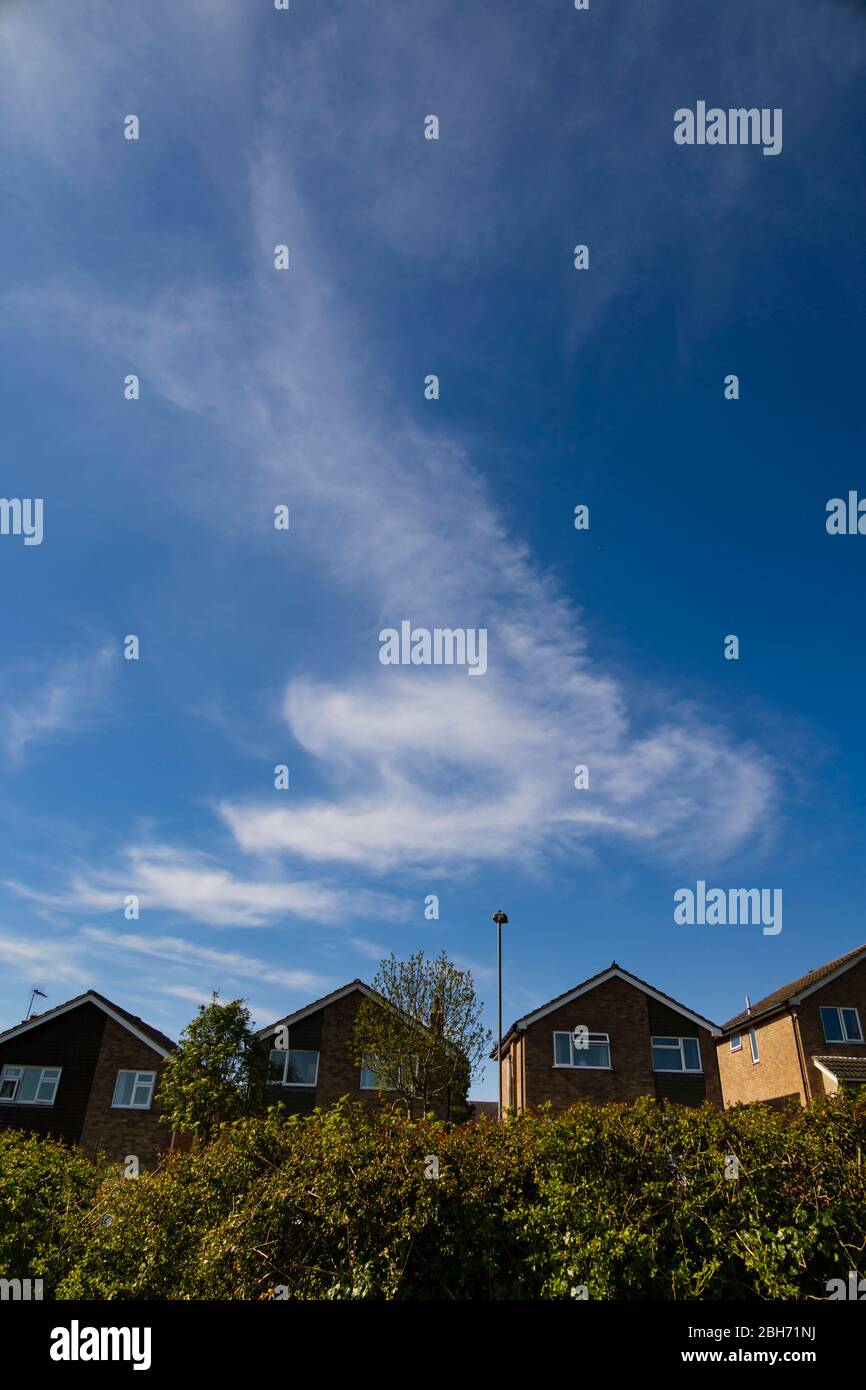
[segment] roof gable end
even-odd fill
[[[722,1032],[726,1034],[767,1015],[783,1011],[790,1005],[799,1003],[813,993],[839,977],[866,958],[866,944],[806,973],[797,979],[772,992],[751,1006],[750,1010],[740,1012],[722,1025]]]
[[[677,1012],[714,1036],[720,1036],[721,1031],[718,1026],[630,973],[613,961],[611,966],[561,995],[554,998],[531,1013],[516,1021],[508,1031],[507,1037],[517,1031],[523,1031],[556,1010],[596,988],[611,979],[618,978]]]
[[[92,1004],[162,1057],[168,1057],[175,1047],[172,1040],[137,1017],[128,1013],[95,991],[88,991],[73,999],[24,1021],[0,1034],[0,1044],[31,1031],[88,1003]]]

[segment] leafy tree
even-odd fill
[[[209,1004],[199,1006],[198,1014],[184,1030],[178,1047],[165,1064],[157,1097],[163,1109],[162,1121],[178,1131],[207,1142],[222,1125],[263,1109],[264,1054],[251,1027],[251,1017],[244,1000],[238,999],[221,1004],[215,991]]]
[[[427,1113],[436,1097],[448,1096],[451,1119],[465,1118],[469,1110],[466,1104],[470,1080],[489,1049],[493,1035],[481,1024],[481,1011],[470,972],[457,969],[443,950],[437,959],[428,960],[422,949],[401,962],[392,952],[379,966],[373,986],[377,998],[365,997],[357,1013],[351,1042],[356,1061],[375,1070],[381,1088],[393,1091],[409,1116]]]

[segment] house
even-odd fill
[[[597,1103],[624,1102],[644,1096],[695,1106],[706,1100],[721,1108],[721,1092],[716,1055],[718,1026],[613,963],[606,969],[512,1023],[502,1041],[503,1108],[519,1112],[549,1101],[558,1112],[581,1100]]]
[[[374,1067],[368,1065],[360,1068],[354,1060],[351,1043],[356,1014],[364,997],[376,1000],[385,1008],[390,1007],[386,1000],[360,979],[355,980],[258,1031],[257,1036],[268,1049],[267,1092],[270,1104],[279,1104],[290,1113],[305,1114],[316,1108],[328,1108],[345,1095],[370,1107],[388,1103],[389,1092],[380,1088]],[[448,1088],[435,1097],[430,1108],[442,1118],[451,1118],[457,1099]],[[288,1037],[288,1047],[273,1046],[281,1029],[283,1043]]]
[[[469,1104],[470,1112],[469,1117],[469,1123],[474,1123],[480,1120],[498,1120],[498,1101],[474,1100],[470,1099]]]
[[[725,1105],[796,1100],[805,1105],[817,1097],[866,1084],[866,1048],[863,1027],[866,1011],[866,946],[861,946],[777,989],[724,1024],[717,1049]]]
[[[0,1127],[12,1127],[78,1144],[89,1158],[102,1150],[113,1162],[123,1162],[130,1154],[137,1157],[142,1170],[154,1166],[162,1152],[171,1146],[173,1134],[159,1119],[160,1109],[153,1098],[161,1069],[175,1045],[170,1038],[95,991],[89,991],[0,1033]]]

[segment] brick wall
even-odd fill
[[[289,1028],[289,1045],[318,1046],[319,1056],[317,1083],[314,1091],[298,1088],[268,1087],[268,1099],[271,1104],[286,1102],[288,1108],[295,1110],[330,1107],[344,1095],[371,1108],[394,1103],[394,1093],[360,1088],[360,1068],[353,1062],[351,1040],[356,1014],[364,996],[357,989],[327,1005],[295,1027]],[[296,1034],[302,1025],[309,1033],[311,1023],[316,1024],[317,1043],[296,1041]],[[448,1097],[444,1094],[435,1098],[431,1108],[438,1114],[444,1116]]]
[[[171,1142],[171,1128],[159,1122],[160,1109],[155,1100],[148,1111],[111,1108],[118,1070],[157,1071],[156,1093],[162,1060],[158,1054],[110,1017],[106,1019],[101,1046],[95,1069],[81,1135],[81,1144],[88,1157],[101,1150],[114,1162],[122,1162],[127,1155],[137,1155],[142,1170],[152,1169]]]
[[[44,1022],[20,1035],[0,1044],[0,1064],[59,1066],[62,1070],[54,1105],[0,1104],[0,1127],[18,1128],[75,1143],[80,1140],[91,1086],[106,1022],[105,1012],[89,1001]]]
[[[518,1079],[523,1071],[523,1096],[526,1104],[534,1107],[549,1099],[556,1111],[563,1110],[580,1099],[600,1103],[631,1101],[642,1095],[656,1096],[656,1084],[652,1063],[649,997],[639,988],[615,976],[580,997],[550,1013],[521,1032],[518,1048],[523,1052],[523,1066],[517,1051]],[[593,1032],[610,1034],[611,1070],[554,1067],[553,1040],[554,1031],[570,1032],[581,1023]],[[704,1029],[697,1029],[708,1101],[721,1106],[721,1092],[713,1039]],[[696,1031],[684,1018],[676,1030],[678,1037]]]
[[[729,1037],[720,1041],[718,1052],[725,1104],[777,1101],[790,1096],[802,1103],[836,1089],[811,1061],[812,1054],[864,1057],[866,1045],[825,1042],[820,1007],[854,1007],[858,1009],[862,1028],[866,1029],[866,962],[861,962],[811,994],[794,1008],[798,1021],[808,1086],[804,1088],[793,1017],[790,1011],[754,1024],[761,1061],[753,1065],[748,1038],[748,1024],[744,1025],[742,1051],[731,1054]]]
[[[748,1034],[749,1024],[743,1025],[741,1050],[731,1053],[729,1036],[719,1040],[717,1050],[725,1107],[740,1103],[748,1104],[760,1101],[780,1101],[789,1097],[803,1102],[805,1097],[792,1020],[789,1014],[783,1014],[763,1023],[754,1023],[760,1060],[753,1064]]]
[[[858,1009],[862,1031],[866,1032],[866,962],[861,962],[810,995],[796,1007],[810,1087],[813,1097],[825,1094],[825,1087],[832,1091],[836,1089],[811,1061],[812,1054],[850,1056],[862,1059],[866,1056],[866,1044],[826,1043],[819,1011],[821,1007],[853,1007]]]

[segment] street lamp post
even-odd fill
[[[508,916],[500,910],[493,914],[492,919],[497,925],[498,982],[498,1046],[497,1050],[498,1070],[498,1119],[502,1119],[502,939],[501,930],[503,925],[508,923]]]

